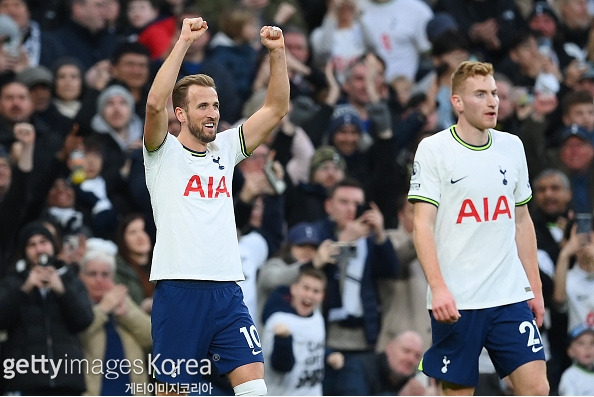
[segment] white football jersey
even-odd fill
[[[244,279],[240,261],[232,195],[232,180],[235,165],[248,156],[241,126],[218,133],[215,140],[208,144],[205,152],[196,152],[185,147],[172,135],[168,134],[162,145],[152,153],[143,148],[147,185],[150,195],[157,232],[150,276],[150,280],[171,279],[188,279],[222,281],[238,281]]]
[[[487,144],[479,147],[467,144],[456,133],[455,125],[421,141],[416,152],[408,197],[411,202],[423,201],[438,206],[435,227],[435,238],[440,268],[445,281],[456,302],[458,309],[466,310],[493,307],[527,300],[534,297],[527,277],[518,255],[515,239],[515,206],[525,205],[532,197],[523,145],[517,136],[491,129]],[[428,287],[428,308],[431,309],[431,292]]]

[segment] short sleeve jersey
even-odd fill
[[[435,239],[439,264],[444,279],[457,304],[458,309],[466,310],[493,307],[527,300],[534,297],[527,277],[517,252],[515,221],[515,207],[526,204],[532,195],[523,145],[516,136],[493,129],[489,130],[488,142],[483,146],[473,146],[466,143],[457,135],[455,125],[421,141],[415,155],[408,199],[412,202],[421,201],[436,205]],[[427,289],[428,308],[431,309],[431,290]]]
[[[235,165],[248,156],[241,126],[218,133],[214,141],[208,144],[205,152],[196,152],[184,146],[172,135],[168,134],[160,148],[150,152],[143,148],[147,185],[150,195],[157,232],[153,256],[150,279],[189,279],[223,281],[236,281],[244,279],[240,261],[232,195],[232,180]]]

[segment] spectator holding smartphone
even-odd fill
[[[380,315],[378,294],[376,280],[383,277],[395,277],[399,264],[393,247],[385,232],[383,215],[375,203],[370,203],[371,208],[363,213],[360,217],[356,217],[357,207],[365,203],[365,195],[361,184],[351,178],[345,178],[332,189],[324,206],[328,216],[314,223],[322,240],[330,239],[340,244],[352,243],[356,249],[347,255],[339,255],[335,263],[327,263],[323,266],[328,282],[326,296],[323,305],[327,326],[327,347],[340,352],[344,355],[344,365],[340,368],[334,368],[329,365],[325,368],[324,395],[365,395],[365,389],[363,375],[353,376],[355,369],[357,357],[372,355],[380,329]]]
[[[561,250],[557,261],[555,273],[555,282],[553,298],[555,303],[560,306],[561,310],[568,313],[568,331],[582,323],[593,325],[594,321],[594,236],[591,230],[591,217],[590,219],[590,229],[578,230],[579,226],[577,222],[571,227],[570,236],[568,240]],[[574,255],[576,259],[574,267],[568,268]]]

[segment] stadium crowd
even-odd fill
[[[529,205],[537,233],[538,257],[547,314],[540,336],[545,344],[551,395],[594,395],[594,387],[594,127],[594,1],[582,0],[184,0],[0,0],[0,356],[5,375],[0,379],[0,394],[47,395],[99,395],[154,394],[146,366],[151,348],[150,331],[153,285],[149,280],[152,247],[157,233],[144,174],[142,144],[146,97],[153,78],[177,38],[183,18],[202,16],[210,29],[188,49],[178,77],[204,72],[214,78],[221,107],[219,131],[240,124],[262,105],[270,70],[258,36],[261,25],[277,25],[283,29],[291,91],[291,110],[264,143],[236,168],[232,188],[244,279],[240,284],[266,350],[267,382],[274,382],[274,394],[365,395],[436,395],[435,381],[416,373],[422,353],[432,342],[426,303],[427,286],[412,240],[412,205],[406,199],[415,150],[421,139],[456,123],[450,100],[451,73],[466,59],[493,63],[499,99],[498,129],[518,136],[524,144],[533,196]],[[54,359],[139,360],[139,367],[87,373],[60,368],[54,376],[43,371],[16,371],[15,361],[42,357]],[[486,354],[476,395],[513,395],[509,382],[499,380]],[[307,310],[299,306],[307,288],[320,290]],[[177,137],[180,126],[170,105],[168,132]],[[228,385],[215,374],[211,379],[217,393],[229,393]],[[586,244],[581,233],[590,233]]]

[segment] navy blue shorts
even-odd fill
[[[431,312],[433,346],[425,353],[419,367],[428,376],[455,384],[476,387],[479,375],[478,358],[484,345],[500,378],[503,378],[525,363],[537,360],[545,360],[543,345],[534,316],[526,301],[513,304],[478,310],[460,310],[461,318],[453,324],[447,324],[436,321]]]
[[[225,374],[240,366],[255,362],[263,362],[263,357],[260,339],[253,321],[244,302],[241,288],[234,282],[197,281],[191,280],[164,280],[158,282],[155,290],[152,317],[153,354],[149,363],[149,369],[157,380],[168,383],[197,383],[210,373],[213,364],[220,374]]]

